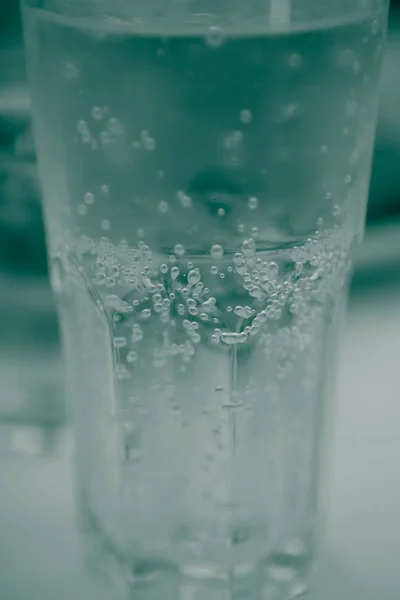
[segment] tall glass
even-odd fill
[[[314,557],[318,527],[329,394],[334,366],[334,340],[355,249],[362,236],[377,107],[377,91],[387,13],[387,0],[25,0],[24,18],[37,141],[44,195],[50,264],[64,338],[68,385],[75,419],[78,485],[82,521],[108,562],[115,564],[124,593],[133,597],[287,599],[304,592]]]

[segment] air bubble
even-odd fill
[[[250,238],[251,239],[244,240],[241,246],[241,250],[243,255],[247,258],[250,258],[254,256],[255,252],[255,245],[254,240]]]
[[[217,215],[220,217],[226,216],[225,215],[226,212],[224,208],[218,208]]]
[[[245,343],[247,341],[248,335],[244,332],[240,333],[224,332],[221,335],[221,341],[226,344],[229,345],[233,345]]]
[[[139,324],[134,324],[132,330],[132,335],[131,339],[132,343],[136,343],[142,340],[144,336],[143,337],[143,333]]]
[[[374,20],[372,23],[371,28],[371,32],[374,36],[378,35],[381,29],[380,23],[379,20]]]
[[[169,207],[168,203],[164,201],[160,201],[162,202],[159,202],[158,207],[159,211],[163,214],[164,214],[168,211]]]
[[[251,122],[252,118],[252,114],[250,110],[246,109],[242,109],[240,113],[240,120],[243,124],[247,124]]]
[[[133,311],[133,307],[126,302],[122,300],[116,295],[108,295],[105,299],[105,306],[121,313],[128,313]]]
[[[123,132],[123,127],[121,123],[118,118],[112,117],[111,117],[108,122],[107,127],[109,133],[116,136],[121,135]]]
[[[216,304],[216,298],[214,297],[210,297],[210,298],[206,300],[203,304],[203,308],[209,309],[213,308]]]
[[[87,205],[92,205],[94,202],[95,198],[93,193],[89,192],[87,192],[84,197],[84,200]]]
[[[257,237],[259,233],[258,227],[254,226],[253,228],[252,226],[251,233],[253,237]]]
[[[188,283],[192,285],[194,285],[200,281],[201,277],[200,270],[197,268],[190,271],[189,270],[188,277]]]
[[[210,271],[211,274],[213,275],[217,275],[219,270],[217,266],[213,265],[215,266],[211,266]]]
[[[274,262],[271,262],[267,264],[266,274],[270,281],[276,281],[278,277],[279,272],[279,268],[278,264]]]
[[[151,310],[149,309],[145,309],[140,313],[140,317],[142,320],[146,320],[150,318],[151,316]]]
[[[127,344],[127,339],[124,337],[115,337],[113,340],[113,344],[114,348],[122,348],[126,346]]]
[[[115,377],[118,379],[127,379],[131,377],[130,373],[125,365],[120,364],[115,366]]]
[[[111,225],[110,226],[110,221],[106,219],[105,219],[101,221],[101,229],[104,231],[108,231],[110,229]]]
[[[154,139],[150,136],[148,137],[146,137],[143,142],[145,150],[150,151],[154,151],[156,147],[156,143]]]
[[[256,312],[249,307],[247,306],[244,307],[240,306],[236,306],[234,309],[234,313],[238,316],[242,318],[248,319],[249,318]]]
[[[176,280],[180,273],[180,271],[178,267],[175,266],[171,268],[171,276],[172,280]]]
[[[105,286],[109,288],[115,287],[116,283],[116,282],[115,278],[110,276],[106,278]]]
[[[87,212],[87,206],[83,205],[85,204],[81,204],[79,205],[78,206],[78,210],[77,208],[78,213],[80,216],[84,216]]]
[[[180,256],[184,255],[185,251],[185,249],[183,245],[181,244],[176,244],[174,248],[174,253],[179,256]]]
[[[224,251],[221,245],[216,244],[211,247],[210,255],[215,259],[220,259],[223,257]]]
[[[137,352],[133,351],[130,351],[127,355],[126,359],[128,363],[132,363],[136,361],[138,357],[138,356]]]
[[[255,197],[250,197],[248,201],[248,206],[250,210],[255,210],[258,208],[259,204],[259,202],[257,198]]]
[[[298,68],[302,66],[303,60],[300,54],[294,53],[288,57],[288,66],[291,68]]]
[[[92,108],[91,114],[93,119],[96,120],[101,120],[104,116],[103,110],[100,106],[96,106]]]
[[[160,272],[163,274],[167,274],[169,269],[167,264],[162,264],[160,267]]]
[[[179,190],[176,195],[177,198],[181,205],[185,208],[189,208],[190,207],[192,203],[192,199],[185,192],[181,190]]]
[[[111,142],[111,138],[108,132],[107,131],[103,131],[99,134],[99,138],[102,145],[107,145]]]
[[[77,129],[78,133],[82,134],[89,133],[89,129],[86,121],[84,120],[79,120],[77,124]]]
[[[220,46],[224,42],[224,37],[222,28],[215,26],[210,26],[206,35],[204,39],[206,44],[211,47],[216,48]]]
[[[70,63],[66,63],[64,67],[64,74],[66,79],[71,79],[69,80],[77,79],[79,76],[79,71],[77,67],[74,64]]]

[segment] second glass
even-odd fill
[[[362,234],[376,116],[377,90],[387,12],[387,1],[172,2],[26,0],[25,19],[37,142],[43,186],[53,287],[58,298],[68,372],[68,385],[75,418],[79,493],[83,524],[97,539],[104,555],[117,561],[125,593],[144,594],[158,581],[175,581],[171,597],[236,598],[283,600],[304,592],[315,552],[330,380],[333,373],[335,336],[354,252]],[[169,596],[166,586],[158,594]]]

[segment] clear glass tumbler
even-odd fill
[[[283,600],[304,592],[314,560],[319,516],[336,333],[355,249],[362,235],[377,109],[377,93],[387,15],[387,0],[24,0],[24,16],[37,144],[44,194],[49,257],[64,339],[68,386],[75,419],[78,488],[82,522],[108,564],[117,565],[118,578],[127,597]]]

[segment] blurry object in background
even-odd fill
[[[378,125],[368,211],[368,217],[369,223],[378,219],[396,218],[400,220],[400,111],[399,107],[400,91],[400,10],[392,10],[389,26],[389,35],[382,76],[380,107],[380,113]]]
[[[36,456],[49,453],[54,450],[59,429],[64,423],[65,417],[57,322],[52,295],[48,284],[43,222],[40,201],[40,191],[30,124],[30,106],[25,74],[25,65],[19,16],[19,2],[1,0],[0,5],[0,333],[0,455]]]
[[[39,194],[36,167],[34,163],[24,161],[15,156],[5,158],[0,156],[0,270],[5,271],[15,276],[20,276],[26,274],[43,277],[47,274],[43,224],[41,210],[39,202]]]

